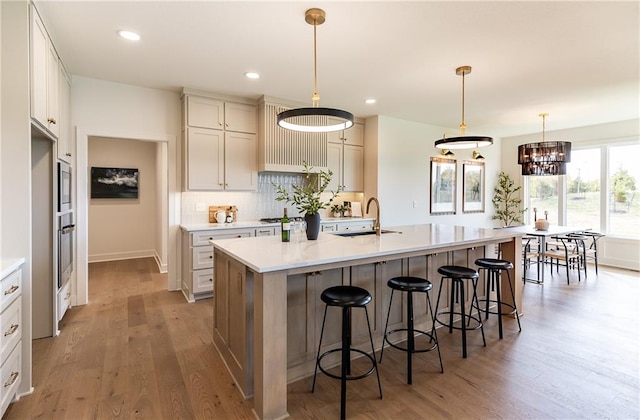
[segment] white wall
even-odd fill
[[[493,213],[491,199],[499,170],[500,160],[500,139],[494,138],[494,145],[479,150],[485,158],[485,212],[462,214],[462,161],[472,159],[472,149],[455,151],[457,163],[457,199],[455,215],[429,215],[430,195],[430,156],[442,156],[440,149],[434,148],[434,142],[446,132],[456,132],[454,130],[382,116],[367,118],[365,130],[365,201],[372,196],[377,196],[381,205],[381,223],[383,227],[406,224],[438,223],[492,227],[497,224],[491,220]]]
[[[166,150],[161,153],[167,158],[166,167],[159,169],[168,174],[167,183],[167,218],[161,222],[166,230],[167,241],[168,289],[178,291],[180,267],[178,255],[179,247],[180,197],[178,178],[181,166],[181,154],[179,145],[180,131],[180,102],[179,93],[133,86],[76,76],[72,77],[72,123],[76,128],[76,154],[77,198],[76,202],[77,242],[77,280],[73,290],[73,304],[84,304],[88,302],[87,279],[87,258],[88,252],[87,221],[88,188],[87,155],[88,137],[93,136],[162,142]]]
[[[157,185],[156,154],[157,144],[153,142],[136,141],[96,137],[90,137],[88,148],[88,168],[97,167],[137,168],[139,176],[139,190],[137,199],[94,198],[89,200],[89,244],[88,248],[89,262],[104,261],[144,257],[154,257],[158,252],[156,248],[156,231],[160,224],[157,218]]]
[[[612,123],[550,131],[545,131],[545,139],[571,141],[573,149],[600,144],[612,144],[633,141],[637,142],[640,138],[640,119],[634,119]],[[599,241],[599,262],[620,267],[640,270],[640,240],[608,236]],[[504,171],[509,173],[519,186],[524,184],[524,178],[521,174],[520,165],[517,164],[517,150],[519,145],[531,142],[540,142],[543,135],[539,132],[526,135],[503,138],[501,163]]]

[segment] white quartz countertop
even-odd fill
[[[25,263],[25,258],[7,258],[2,260],[0,263],[1,273],[1,278],[4,278],[10,274],[21,266]]]
[[[413,252],[463,246],[468,247],[495,242],[502,242],[524,234],[508,229],[490,229],[439,224],[426,224],[383,228],[383,230],[393,230],[397,233],[385,233],[379,237],[372,235],[345,237],[327,233],[321,233],[316,241],[282,242],[280,236],[224,239],[210,241],[215,248],[239,261],[254,271],[263,273],[338,262],[353,261],[374,257],[384,257]]]
[[[242,222],[226,223],[213,223],[191,224],[182,224],[180,226],[183,231],[190,232],[206,230],[229,229],[255,228],[266,227],[275,227],[280,226],[280,223],[269,223],[258,221],[240,221]],[[372,218],[354,218],[346,217],[344,218],[323,218],[320,223],[343,223],[375,220]]]

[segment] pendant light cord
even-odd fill
[[[462,121],[460,127],[462,136],[465,136],[466,129],[465,118],[465,76],[466,72],[464,70],[462,73]]]
[[[548,113],[542,113],[538,115],[541,117],[542,117],[542,141],[544,144],[545,140],[545,120],[547,115],[548,117]]]
[[[317,18],[314,18],[313,29],[314,27],[314,85],[314,92],[312,96],[312,107],[318,107],[320,98],[318,93],[317,82],[317,43],[316,38]]]

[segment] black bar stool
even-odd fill
[[[513,268],[513,264],[506,260],[490,258],[480,258],[475,261],[475,264],[480,267],[478,271],[483,270],[487,270],[488,274],[488,279],[486,283],[485,311],[485,319],[489,319],[489,313],[498,315],[499,334],[499,338],[503,339],[503,328],[502,315],[509,315],[515,313],[519,329],[521,332],[521,326],[519,316],[517,309],[515,296],[509,270]],[[513,304],[503,302],[501,298],[501,271],[506,271]],[[491,303],[497,303],[497,308],[494,312],[489,309]],[[490,299],[490,294],[494,289],[496,293],[496,299]],[[506,313],[501,310],[503,305],[512,309]]]
[[[346,381],[361,379],[371,375],[375,369],[381,400],[382,398],[382,391],[376,359],[368,313],[366,305],[371,302],[373,296],[365,289],[354,286],[341,285],[328,288],[321,293],[321,300],[326,303],[315,367],[312,394],[315,390],[316,378],[318,369],[329,377],[341,380],[341,420],[346,417]],[[327,311],[328,306],[342,307],[342,329],[341,348],[329,350],[320,355]],[[351,347],[351,308],[364,308],[366,317],[372,351],[371,355],[359,349]],[[351,375],[351,352],[359,353],[371,360],[372,366],[367,372],[357,375]],[[341,375],[336,375],[329,372],[322,367],[321,362],[324,357],[335,352],[341,352]]]
[[[392,290],[390,298],[389,307],[383,338],[383,344],[380,355],[380,364],[382,361],[385,340],[391,346],[397,349],[407,352],[407,383],[412,385],[412,353],[427,352],[437,349],[442,373],[444,372],[436,331],[434,328],[429,332],[414,329],[413,304],[413,292],[426,293],[427,303],[432,320],[433,318],[433,313],[429,297],[429,291],[432,290],[432,283],[425,279],[407,276],[391,278],[387,284]],[[397,290],[403,292],[407,292],[407,310],[406,314],[407,322],[407,327],[394,330],[387,332],[394,292]],[[407,347],[402,347],[389,341],[389,336],[399,332],[407,332]],[[419,349],[415,349],[415,332],[429,337],[430,347]]]
[[[486,342],[478,303],[477,290],[478,273],[474,270],[466,267],[458,266],[443,266],[437,269],[442,276],[439,290],[435,316],[433,320],[433,329],[436,322],[449,328],[451,334],[454,328],[462,331],[462,341],[463,357],[467,358],[467,350],[466,346],[467,336],[467,330],[473,330],[480,329],[482,336],[484,346],[486,347]],[[449,279],[453,282],[450,297],[449,311],[438,312],[441,294],[445,279]],[[467,315],[465,305],[464,280],[470,280],[472,292],[471,308]],[[454,326],[454,315],[460,315],[460,326]],[[448,315],[448,322],[437,319],[441,315]],[[459,312],[455,310],[455,303],[459,301],[460,308]],[[477,309],[477,317],[473,316],[472,311],[474,307]],[[470,325],[473,319],[475,325]]]

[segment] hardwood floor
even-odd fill
[[[640,419],[639,396],[640,279],[637,272],[601,267],[598,277],[591,267],[587,281],[567,283],[563,276],[547,277],[544,285],[525,284],[522,333],[518,333],[515,319],[505,318],[505,339],[499,340],[495,315],[485,326],[488,347],[483,347],[479,333],[470,333],[467,360],[461,357],[460,336],[438,329],[445,372],[440,374],[436,353],[418,354],[414,361],[413,386],[406,385],[405,354],[394,349],[386,349],[380,369],[384,398],[379,400],[375,375],[348,385],[347,413],[349,418],[388,419],[421,419],[425,418],[486,419],[508,418],[561,419],[593,418]],[[213,309],[211,298],[188,305],[180,292],[166,292],[166,275],[159,274],[152,258],[90,264],[90,305],[71,308],[63,320],[60,337],[33,341],[34,393],[11,405],[3,419],[84,419],[133,418],[156,419],[252,419],[252,401],[243,401],[213,346],[211,337]],[[314,395],[310,393],[311,377],[289,385],[289,413],[294,420],[339,418],[339,382],[320,374]]]

